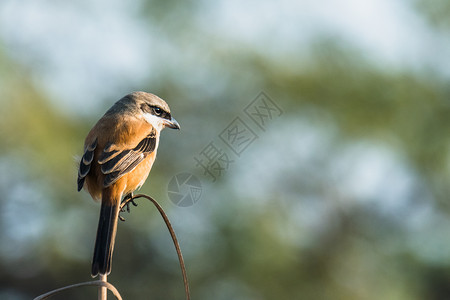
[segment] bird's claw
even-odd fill
[[[130,200],[125,204],[126,208],[126,210],[129,214],[130,212],[130,201],[134,206],[138,206],[137,205],[134,201],[135,200]],[[123,207],[122,209],[123,213],[125,210]]]
[[[120,211],[123,212],[125,212],[125,206],[127,212],[130,213],[130,201],[135,207],[138,206],[136,202],[134,202],[133,195],[131,192],[130,194],[126,195],[124,199],[122,200],[122,204],[125,203],[122,207]],[[124,220],[126,219],[119,215],[119,219],[122,221],[126,221]]]

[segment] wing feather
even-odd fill
[[[131,150],[126,150],[122,151],[117,151],[121,153],[114,155],[110,156],[112,157],[105,157],[102,161],[101,163],[99,160],[99,164],[101,164],[101,170],[103,174],[108,174],[118,170],[123,162],[125,160],[130,156]]]
[[[101,166],[101,171],[105,176],[103,184],[104,187],[108,187],[124,175],[130,172],[151,153],[155,150],[156,144],[156,132],[153,131],[134,148],[120,151],[118,150],[111,150],[112,144],[104,149],[112,151],[103,151],[98,161]]]
[[[94,155],[94,152],[97,145],[97,139],[95,139],[93,143],[92,143],[87,146],[82,158],[80,161],[79,172],[78,170],[77,187],[78,191],[79,191],[83,188],[85,179],[90,170]]]

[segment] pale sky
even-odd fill
[[[134,16],[139,7],[117,0],[87,1],[63,3],[31,0],[19,1],[5,0],[0,3],[0,39],[8,54],[24,64],[30,64],[36,80],[44,84],[50,95],[64,106],[73,102],[85,101],[87,105],[84,112],[89,112],[99,98],[116,97],[131,85],[138,86],[159,75],[153,71],[175,68],[188,72],[208,54],[204,44],[184,45],[154,28],[141,24]],[[223,0],[208,5],[194,18],[198,31],[196,35],[204,34],[206,39],[218,37],[225,43],[252,47],[269,59],[276,59],[287,54],[306,51],[311,42],[319,36],[333,36],[350,44],[379,66],[389,69],[408,69],[419,70],[424,67],[450,77],[450,63],[444,59],[450,51],[450,38],[435,34],[426,24],[408,5],[408,1],[376,0],[337,0],[317,1],[311,0],[251,1]],[[209,61],[201,68],[208,78]]]

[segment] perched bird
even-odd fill
[[[111,263],[121,201],[126,198],[132,196],[133,192],[144,184],[155,160],[161,131],[165,127],[180,129],[178,122],[171,116],[170,109],[166,102],[157,96],[149,93],[141,92],[133,92],[116,102],[95,125],[86,137],[84,147],[84,153],[81,159],[78,174],[78,192],[84,187],[90,194],[94,200],[101,200],[101,207],[91,271],[92,276],[107,275],[111,272]]]

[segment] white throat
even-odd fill
[[[162,119],[161,118],[156,116],[149,113],[144,113],[143,116],[146,121],[150,124],[159,132],[164,128],[164,124]]]

